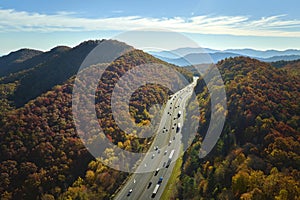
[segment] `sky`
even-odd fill
[[[281,50],[290,49],[300,49],[300,14],[299,10],[300,0],[253,0],[249,1],[235,0],[191,0],[187,2],[176,0],[153,0],[149,1],[135,0],[113,0],[109,1],[91,0],[86,1],[72,0],[28,0],[24,1],[14,0],[0,0],[0,56],[22,48],[32,48],[46,51],[58,45],[75,46],[83,41],[91,39],[108,39],[127,31],[139,29],[164,29],[180,33],[195,41],[202,47],[217,49],[250,48],[262,50],[273,49]]]

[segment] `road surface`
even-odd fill
[[[114,199],[118,200],[159,199],[163,192],[171,175],[176,160],[180,153],[182,135],[181,134],[181,129],[183,125],[186,102],[193,93],[193,89],[196,84],[196,78],[194,82],[172,95],[166,104],[156,136],[153,141],[149,151],[153,151],[144,157],[139,166],[152,172],[142,173],[133,173],[122,188],[116,195]],[[158,183],[160,177],[164,178],[163,179],[157,192],[154,196],[153,194],[154,189]],[[170,154],[174,149],[174,153],[171,164],[167,167]],[[180,129],[177,128],[179,122],[180,126]],[[178,116],[179,111],[182,113]],[[144,170],[136,170],[140,172]]]

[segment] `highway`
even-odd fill
[[[194,78],[194,82],[172,95],[166,104],[164,110],[158,130],[150,148],[151,153],[147,154],[140,163],[138,168],[146,168],[143,170],[135,170],[138,171],[145,171],[145,169],[151,172],[143,173],[133,173],[121,189],[114,198],[116,200],[130,200],[159,199],[163,192],[172,173],[175,162],[179,155],[182,144],[181,139],[182,137],[181,130],[184,120],[185,109],[187,101],[193,92],[193,89],[196,84],[196,78]],[[157,194],[153,194],[155,187],[158,187]],[[159,184],[159,188],[157,185],[159,181],[160,177],[164,178]],[[171,159],[169,158],[173,149],[174,151]],[[169,166],[167,164],[172,161]]]

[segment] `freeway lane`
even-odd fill
[[[180,123],[182,128],[186,103],[193,91],[193,87],[197,84],[195,79],[194,82],[173,95],[166,104],[156,136],[150,148],[149,152],[140,163],[139,168],[145,168],[142,170],[135,170],[138,171],[151,171],[144,173],[133,173],[121,190],[118,193],[114,199],[119,200],[129,199],[133,200],[140,199],[159,199],[162,194],[167,183],[171,175],[174,165],[173,160],[175,162],[180,153],[182,135],[181,134],[181,128],[178,132],[176,131],[178,123]],[[160,177],[164,178],[157,193],[154,198],[151,197],[154,189]],[[174,149],[175,150],[172,162],[168,168],[166,168],[170,152]],[[180,110],[182,114],[178,119],[178,114]],[[159,169],[158,173],[155,172],[158,167]],[[158,147],[159,151],[153,148]]]

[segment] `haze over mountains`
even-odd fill
[[[251,49],[229,49],[221,51],[222,50],[218,50],[207,48],[192,48],[188,47],[186,48],[181,48],[170,51],[150,52],[149,53],[158,58],[167,62],[177,65],[182,66],[186,66],[190,65],[212,63],[212,62],[216,63],[221,60],[232,57],[244,56],[254,58],[266,62],[274,62],[282,60],[287,61],[295,60],[300,59],[300,50],[290,49],[282,51],[274,50],[268,50],[264,51]]]

